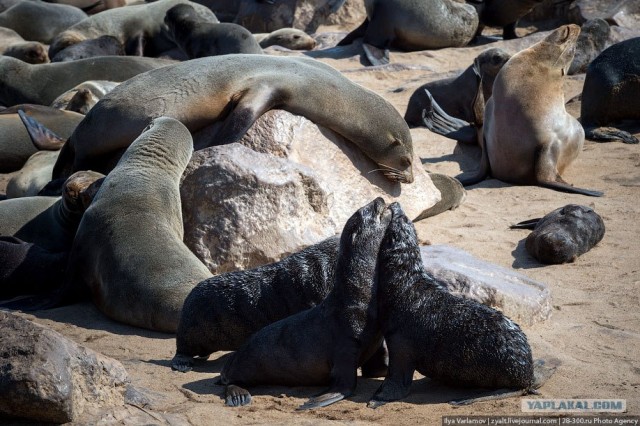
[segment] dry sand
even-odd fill
[[[638,289],[640,282],[640,146],[617,143],[600,144],[587,141],[583,152],[563,177],[577,186],[605,191],[605,197],[595,198],[557,192],[537,187],[512,186],[493,179],[469,188],[466,203],[457,209],[417,223],[417,230],[422,241],[459,247],[484,260],[514,269],[549,286],[553,298],[553,315],[548,321],[524,328],[536,357],[555,356],[563,363],[541,391],[546,398],[626,398],[628,413],[640,415],[640,299]],[[128,370],[133,386],[150,389],[154,403],[144,410],[131,407],[86,415],[82,422],[93,424],[100,421],[125,423],[154,422],[205,424],[318,424],[322,423],[439,424],[443,415],[521,415],[520,397],[453,409],[447,400],[470,393],[435,384],[416,373],[410,396],[401,402],[392,403],[375,410],[366,407],[366,402],[380,384],[380,380],[361,379],[354,396],[329,407],[313,411],[295,412],[295,408],[321,389],[307,388],[263,387],[252,389],[254,399],[250,407],[224,408],[222,396],[224,389],[214,383],[225,357],[219,353],[193,371],[185,374],[171,371],[168,364],[175,351],[175,337],[122,325],[109,320],[88,302],[25,316],[46,325],[79,343],[121,361]],[[451,75],[465,68],[485,46],[425,52],[391,53],[392,66],[385,69],[365,69],[356,50],[333,51],[321,60],[343,71],[351,79],[373,90],[392,102],[402,114],[413,90],[425,82]],[[594,208],[604,219],[607,229],[603,241],[571,265],[542,266],[528,256],[523,243],[528,231],[508,229],[509,225],[522,220],[541,216],[567,203],[583,204]],[[421,128],[412,130],[414,146],[428,170],[452,175],[476,167],[479,148],[463,146]],[[584,78],[577,76],[566,79],[565,94],[567,100],[580,93]],[[493,45],[510,47],[514,51],[532,43],[525,39]],[[580,106],[573,104],[570,112],[578,116]]]

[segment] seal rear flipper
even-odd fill
[[[194,363],[194,358],[191,356],[177,353],[174,357],[171,362],[171,366],[172,370],[181,372],[185,373],[192,370]]]
[[[510,229],[534,229],[537,224],[542,218],[534,218],[536,219],[525,220],[527,221],[522,221],[516,224],[510,226]]]
[[[528,390],[500,389],[484,393],[476,397],[468,398],[460,400],[455,400],[449,401],[449,404],[455,406],[460,406],[469,405],[478,402],[491,401],[527,395],[529,393]]]
[[[477,130],[475,126],[463,120],[451,116],[444,111],[434,99],[429,91],[425,88],[425,92],[429,100],[429,107],[423,109],[422,116],[422,120],[425,126],[431,131],[451,139],[467,144],[477,144]]]
[[[328,392],[317,396],[310,399],[302,405],[297,408],[296,411],[299,411],[311,409],[324,407],[330,405],[343,399],[347,396],[339,392]]]
[[[464,187],[478,183],[482,181],[487,178],[490,174],[490,166],[486,150],[484,146],[484,143],[481,139],[480,143],[481,147],[481,158],[480,165],[479,169],[475,172],[471,172],[463,173],[455,177]]]
[[[47,128],[35,119],[29,116],[22,110],[18,110],[18,114],[22,121],[35,147],[40,150],[60,150],[66,141]]]
[[[415,368],[409,357],[406,353],[399,353],[393,350],[393,345],[388,343],[390,356],[389,365],[389,373],[366,406],[370,408],[377,408],[389,402],[399,400],[404,398],[409,394]]]
[[[362,47],[369,62],[374,66],[386,65],[390,62],[388,49],[381,49],[367,43],[363,43]]]
[[[538,182],[538,186],[544,187],[562,192],[575,193],[588,196],[599,197],[603,196],[605,192],[594,190],[592,190],[575,187],[565,182],[555,181],[542,181]]]
[[[252,399],[251,394],[245,389],[235,385],[227,385],[226,390],[225,405],[230,406],[236,407],[240,406],[249,405]]]
[[[368,18],[365,18],[364,22],[358,27],[345,36],[340,42],[338,42],[336,46],[343,46],[348,45],[353,43],[356,39],[364,37],[368,26],[369,22]]]
[[[585,128],[585,137],[590,140],[597,142],[603,142],[620,141],[627,144],[638,144],[640,141],[634,136],[628,132],[612,127],[599,127],[597,128]]]

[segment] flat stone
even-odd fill
[[[543,284],[513,270],[481,260],[460,249],[445,245],[421,246],[421,254],[426,269],[434,278],[447,287],[450,292],[476,300],[486,305],[497,309],[513,320],[522,325],[530,325],[548,319],[551,314],[551,297],[549,289]]]

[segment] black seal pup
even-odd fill
[[[241,53],[254,54],[263,54],[262,49],[251,33],[242,26],[231,23],[218,23],[202,18],[190,4],[178,4],[167,11],[164,21],[167,26],[172,37],[178,47],[191,59],[210,56]]]
[[[534,229],[526,238],[525,247],[528,253],[540,262],[548,264],[560,264],[574,261],[581,255],[587,252],[603,239],[605,232],[605,226],[601,217],[591,208],[585,206],[569,204],[551,212],[543,217],[522,222],[512,226],[511,228]]]
[[[509,389],[527,392],[538,386],[534,376],[534,365],[530,347],[526,337],[518,325],[499,312],[476,301],[452,295],[442,288],[425,271],[421,257],[415,228],[396,202],[389,206],[393,216],[379,251],[378,316],[389,353],[389,373],[369,403],[369,407],[377,407],[387,402],[404,398],[408,395],[415,370],[432,379],[459,386],[499,389]]]
[[[587,138],[599,142],[615,141],[619,140],[625,143],[635,144],[639,142],[637,138],[625,131],[612,127],[603,127],[608,125],[626,120],[640,120],[640,36],[613,45],[605,50],[588,66],[582,95],[581,112],[581,122]]]
[[[320,395],[309,400],[300,409],[314,408],[328,405],[351,395],[355,389],[358,366],[371,357],[381,343],[381,335],[377,322],[376,294],[377,256],[378,250],[391,216],[382,199],[378,198],[357,211],[347,222],[341,235],[334,287],[325,300],[315,307],[269,325],[252,336],[245,345],[231,356],[221,371],[220,383],[227,386],[226,404],[232,406],[245,405],[251,402],[251,393],[240,387],[264,384],[278,384],[292,386],[321,385],[329,384],[329,388]]]
[[[333,287],[335,267],[338,255],[339,237],[335,236],[309,247],[280,261],[249,270],[224,273],[202,281],[190,293],[184,303],[176,337],[176,354],[172,362],[173,369],[185,372],[191,370],[194,356],[203,357],[220,350],[236,350],[253,334],[267,325],[314,306],[322,301]]]

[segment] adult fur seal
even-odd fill
[[[486,0],[476,1],[474,0],[469,3],[475,6],[479,14],[480,24],[478,28],[478,36],[482,31],[484,26],[503,27],[503,40],[517,39],[516,28],[518,20],[529,12],[544,0]]]
[[[389,352],[389,373],[369,403],[369,407],[377,407],[387,402],[404,398],[408,395],[415,370],[432,379],[459,386],[495,389],[512,389],[522,393],[536,388],[539,384],[535,379],[532,355],[526,336],[516,324],[501,313],[474,300],[452,295],[435,282],[424,269],[414,226],[396,202],[389,206],[393,216],[381,246],[378,258],[379,265],[378,304],[379,320]]]
[[[464,46],[470,42],[475,35],[478,25],[478,15],[473,6],[450,0],[434,0],[426,2],[422,0],[365,0],[365,5],[367,17],[362,25],[347,35],[337,46],[351,44],[356,38],[363,37],[363,47],[367,57],[372,65],[381,65],[389,63],[389,55],[388,48],[393,47],[408,51]]]
[[[100,80],[123,81],[146,71],[175,63],[173,61],[151,58],[120,56],[113,56],[90,58],[70,62],[47,64],[30,65],[14,58],[0,56],[0,103],[9,106],[24,103],[47,105],[51,104],[57,96],[79,84],[88,80]]]
[[[337,261],[339,237],[333,237],[285,258],[278,262],[245,271],[238,271],[221,274],[203,281],[196,286],[185,300],[176,337],[176,354],[172,362],[173,370],[190,371],[195,356],[205,357],[218,350],[236,350],[253,334],[267,325],[314,306],[321,302],[334,286],[335,265]]]
[[[601,217],[591,208],[579,205],[570,204],[555,210],[541,218],[530,220],[516,224],[512,228],[534,229],[526,239],[525,246],[528,253],[540,262],[548,264],[560,264],[574,261],[581,255],[587,252],[599,242],[601,241],[605,233],[605,226]]]
[[[193,152],[191,135],[178,120],[162,117],[156,119],[129,147],[118,164],[105,179],[91,205],[84,213],[73,243],[64,285],[67,292],[88,287],[96,306],[110,318],[130,325],[158,331],[176,332],[183,303],[189,293],[197,283],[212,276],[208,270],[183,243],[183,227],[179,188],[179,180]]]
[[[13,107],[0,111],[0,173],[9,173],[20,169],[31,156],[40,150],[56,151],[60,149],[62,145],[56,138],[70,136],[84,116],[73,112],[65,112],[49,107],[38,105],[18,105]],[[29,117],[34,118],[58,135],[53,141],[48,137],[49,133],[37,136],[34,144],[17,111],[22,111]],[[32,125],[31,130],[38,132],[43,128]]]
[[[536,185],[560,191],[576,193],[591,196],[603,196],[602,192],[574,187],[561,179],[561,173],[580,154],[584,141],[584,132],[577,120],[567,113],[562,89],[563,77],[573,57],[573,53],[580,28],[576,25],[566,25],[555,30],[539,42],[513,56],[503,67],[495,79],[492,96],[486,103],[484,115],[484,126],[478,132],[482,153],[479,172],[457,176],[464,186],[480,182],[489,175],[506,182],[523,185]],[[438,113],[442,121],[451,119]]]
[[[67,252],[52,253],[32,243],[26,242],[12,236],[0,236],[0,300],[12,298],[21,295],[42,293],[53,289],[61,284],[66,263]]]
[[[117,38],[107,35],[92,39],[86,40],[70,46],[58,52],[55,56],[51,58],[51,62],[61,62],[72,61],[100,56],[121,56],[125,55],[124,47]]]
[[[21,1],[6,10],[0,14],[0,26],[14,30],[26,40],[35,41],[47,44],[51,42],[58,33],[87,18],[87,14],[75,7],[61,4],[53,4],[41,1]]]
[[[33,243],[48,251],[55,252],[69,251],[82,215],[91,202],[101,183],[104,176],[98,173],[87,171],[74,173],[65,183],[62,197],[33,197],[19,198],[0,201],[0,235],[13,236],[27,242]]]
[[[46,46],[39,42],[26,41],[17,33],[12,29],[0,27],[0,55],[10,56],[31,64],[36,64],[49,62],[49,59]]]
[[[625,143],[638,144],[638,139],[629,133],[614,127],[603,127],[626,120],[640,120],[640,36],[613,45],[602,52],[589,66],[587,70],[582,96],[581,111],[581,121],[588,139],[600,142],[619,140]]]
[[[263,33],[253,34],[256,40],[263,49],[274,45],[278,45],[293,50],[312,50],[316,45],[315,39],[307,34],[303,31],[295,28],[283,28],[269,33]]]
[[[490,48],[479,54],[468,68],[458,76],[430,82],[419,87],[411,96],[405,114],[405,119],[410,126],[424,126],[425,124],[422,119],[422,112],[425,108],[429,108],[431,103],[425,91],[429,92],[443,110],[450,115],[468,122],[475,122],[474,100],[481,85],[484,99],[490,99],[492,92],[493,84],[496,76],[504,64],[510,59],[511,55],[503,49],[497,48]],[[477,143],[475,134],[472,134],[473,141],[462,140],[462,142],[470,142]]]
[[[250,32],[240,25],[229,23],[219,23],[201,17],[190,4],[178,4],[167,11],[164,21],[168,27],[172,38],[181,50],[191,59],[210,56],[241,53],[254,54],[263,54],[262,49]]]
[[[351,395],[356,388],[357,368],[372,355],[381,343],[381,337],[377,323],[376,292],[377,251],[390,219],[390,215],[382,199],[378,198],[353,214],[347,222],[342,232],[333,288],[325,300],[317,306],[269,325],[257,332],[237,351],[228,360],[220,373],[221,383],[227,386],[226,404],[234,406],[249,404],[251,397],[249,392],[241,387],[262,384],[276,384],[296,386],[329,384],[329,388],[319,396],[313,398],[299,408],[306,409],[329,405]]]
[[[352,82],[332,67],[312,59],[237,54],[197,59],[151,71],[122,83],[95,105],[64,146],[54,169],[53,179],[64,177],[76,170],[87,169],[108,172],[118,157],[153,118],[164,115],[180,120],[194,134],[211,126],[220,126],[212,140],[206,141],[209,145],[230,143],[239,139],[260,115],[271,109],[280,108],[305,117],[336,132],[357,145],[364,153],[382,168],[382,173],[391,180],[407,183],[413,182],[412,162],[413,150],[410,131],[401,116],[391,104],[378,95]],[[95,135],[102,135],[97,142]]]
[[[105,35],[115,36],[125,47],[127,54],[132,54],[150,56],[158,56],[164,51],[172,49],[175,45],[169,36],[168,32],[163,20],[168,10],[178,4],[191,4],[199,15],[214,22],[218,22],[213,12],[204,6],[185,0],[159,0],[155,2],[112,9],[91,16],[57,35],[51,44],[48,56],[53,57],[61,50],[71,45],[89,39],[93,39]]]

